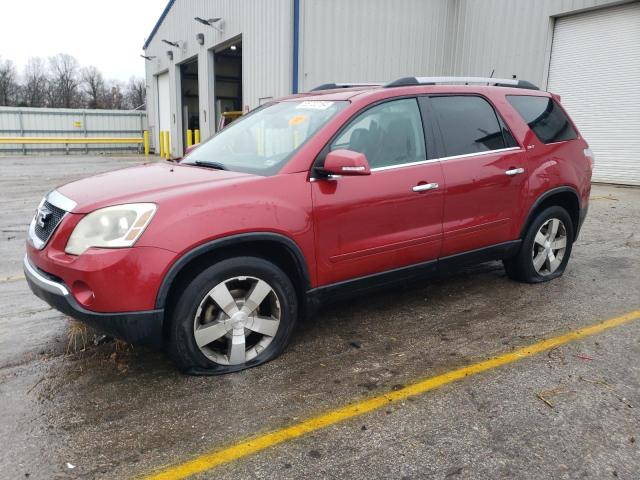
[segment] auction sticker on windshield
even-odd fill
[[[335,103],[332,101],[303,101],[295,108],[300,109],[326,110]]]

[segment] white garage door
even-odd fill
[[[158,132],[156,136],[157,141],[156,145],[159,145],[159,131],[166,131],[170,130],[170,96],[169,73],[159,74],[157,78],[158,86],[157,93],[158,91]]]
[[[596,156],[594,181],[640,185],[640,3],[636,3],[598,10],[557,19],[555,25],[549,74],[548,91],[561,95],[563,105],[568,111]]]

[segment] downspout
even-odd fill
[[[298,93],[298,80],[299,58],[299,14],[300,0],[293,0],[293,37],[292,79],[292,93],[294,94]]]

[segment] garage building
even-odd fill
[[[595,181],[640,185],[640,19],[640,3],[603,0],[183,0],[171,0],[145,43],[148,117],[152,141],[157,146],[159,131],[170,131],[170,154],[179,158],[186,144],[186,129],[199,129],[204,140],[215,133],[221,112],[252,109],[274,98],[311,89],[328,82],[386,82],[405,76],[488,76],[525,79],[562,96],[562,100],[596,155]]]

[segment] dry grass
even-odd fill
[[[90,336],[93,337],[93,332],[90,333],[88,327],[83,323],[73,319],[70,319],[68,335],[68,341],[66,349],[66,355],[72,354],[86,349]]]
[[[69,319],[68,340],[65,355],[70,356],[82,352],[90,351],[92,357],[96,355],[100,356],[105,353],[107,354],[106,360],[115,366],[120,373],[127,373],[129,368],[128,364],[130,355],[133,350],[133,346],[126,342],[116,339],[114,340],[88,327],[83,323],[74,319]]]
[[[133,350],[133,346],[127,342],[117,339],[111,339],[111,337],[106,337],[106,341],[102,340],[105,336],[79,321],[69,318],[68,340],[66,350],[67,355],[76,353],[80,351],[84,351],[90,345],[99,345],[103,343],[113,343],[113,348],[114,352],[125,353]]]

